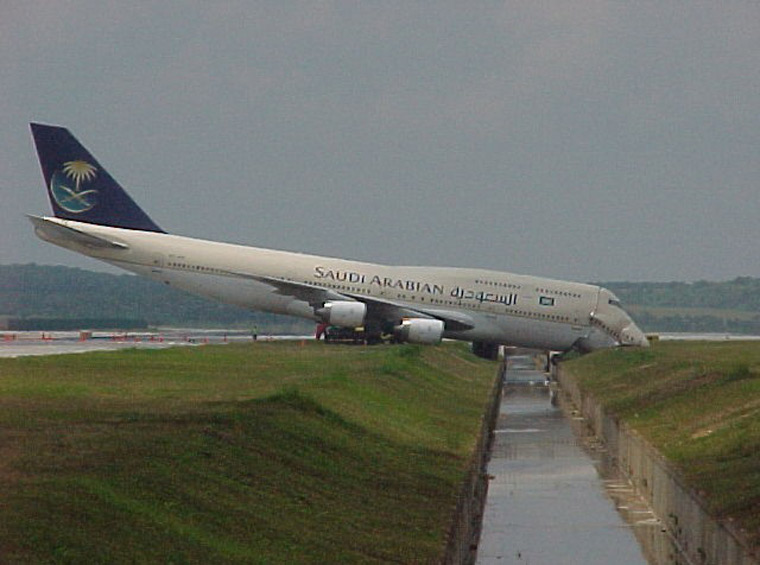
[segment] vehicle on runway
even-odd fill
[[[583,352],[622,345],[647,346],[647,339],[610,291],[600,286],[478,269],[384,265],[203,240],[165,233],[133,200],[66,128],[32,123],[31,128],[54,216],[29,216],[41,239],[180,289],[250,309],[304,317],[327,325],[351,328],[362,326],[367,335],[395,334],[396,340],[435,345],[443,338],[471,341],[475,354],[494,359],[501,344],[557,351],[577,350]]]

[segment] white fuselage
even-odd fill
[[[446,329],[444,336],[452,338],[562,351],[580,346],[589,350],[624,344],[643,345],[646,340],[610,292],[600,286],[478,269],[390,266],[202,240],[175,235],[110,227],[46,217],[35,220],[36,231],[42,239],[180,289],[246,308],[296,316],[317,320],[314,305],[294,294],[284,293],[261,278],[327,289],[346,296],[390,303],[433,315],[444,313],[447,319],[460,316],[469,321],[468,329]],[[91,245],[84,239],[67,237],[55,228],[56,224],[112,242],[109,246]]]

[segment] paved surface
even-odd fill
[[[94,332],[91,339],[80,340],[80,332],[64,331],[47,332],[33,331],[0,331],[0,357],[14,357],[76,353],[131,348],[146,348],[153,349],[169,347],[236,342],[252,343],[251,333],[231,330],[168,329],[152,332]],[[263,342],[273,340],[300,340],[313,339],[313,336],[278,336],[262,335],[258,339]]]
[[[570,423],[550,401],[549,390],[543,386],[544,374],[532,369],[529,361],[519,360],[512,364],[507,374],[508,381],[522,381],[522,386],[505,387],[492,457],[487,470],[491,476],[477,560],[479,564],[566,565],[579,564],[646,564],[641,549],[631,529],[615,509],[614,504],[605,492],[605,482],[599,477],[593,460],[582,448],[572,431]],[[533,381],[533,386],[523,383]]]

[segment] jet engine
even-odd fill
[[[444,321],[433,319],[414,318],[403,320],[402,323],[394,328],[394,335],[398,340],[417,344],[432,345],[440,343],[444,330]]]
[[[360,302],[346,301],[331,301],[325,303],[323,307],[315,310],[316,315],[326,324],[343,327],[355,328],[363,325],[367,310],[366,304]]]

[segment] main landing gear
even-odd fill
[[[499,348],[499,344],[484,342],[473,341],[471,351],[477,356],[486,359],[495,361],[498,360]]]

